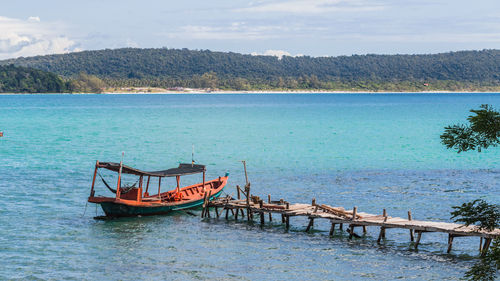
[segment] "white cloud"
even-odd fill
[[[41,23],[39,17],[31,17],[26,20],[22,20],[4,17],[0,17],[0,59],[12,58],[22,56],[30,56],[59,53],[64,53],[78,50],[75,46],[75,42],[64,35],[64,28],[59,25],[48,23]]]
[[[267,50],[263,53],[252,52],[251,55],[256,56],[260,55],[269,56],[275,56],[279,58],[277,59],[281,59],[284,56],[289,56],[296,57],[303,56],[303,54],[292,55],[288,52],[283,50]]]
[[[183,26],[179,32],[169,33],[169,37],[176,38],[202,39],[215,40],[253,40],[270,38],[275,37],[281,32],[288,29],[280,26],[263,25],[253,26],[249,26],[242,22],[236,22],[228,25],[217,27],[191,25]]]
[[[283,13],[310,14],[328,13],[337,12],[350,12],[373,11],[384,9],[384,5],[375,3],[375,1],[359,0],[291,0],[286,1],[282,1],[270,3],[262,3],[262,2],[246,8],[236,9],[237,12],[247,12],[264,13],[268,12]]]
[[[219,26],[211,26],[189,25],[180,27],[177,31],[166,33],[158,33],[157,36],[167,36],[171,38],[178,39],[211,40],[240,40],[244,41],[253,40],[276,39],[293,36],[294,37],[308,37],[312,34],[319,31],[325,31],[324,27],[312,27],[297,23],[285,25],[276,24],[266,25],[252,25],[245,22],[234,22]]]
[[[28,21],[31,22],[40,22],[40,18],[37,16],[32,16],[28,18]]]

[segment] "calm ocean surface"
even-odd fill
[[[388,229],[386,241],[380,245],[376,243],[378,228],[368,228],[368,236],[350,241],[345,233],[337,232],[333,238],[328,237],[329,224],[318,221],[312,234],[303,233],[308,221],[292,217],[290,232],[276,222],[262,227],[245,223],[213,219],[203,220],[181,212],[163,216],[97,221],[92,217],[103,212],[90,204],[84,212],[96,160],[119,162],[123,150],[126,164],[147,170],[170,168],[191,160],[191,146],[195,145],[195,159],[208,167],[207,179],[230,173],[230,180],[225,193],[235,194],[235,184],[245,184],[241,160],[246,160],[254,194],[283,198],[292,202],[309,202],[314,197],[321,203],[348,207],[357,206],[359,211],[381,213],[384,207],[391,216],[405,216],[410,209],[415,219],[448,220],[451,206],[480,197],[499,204],[500,149],[458,154],[441,146],[439,136],[446,125],[465,121],[470,109],[487,102],[500,109],[500,94],[348,94],[204,95],[0,95],[0,128],[6,135],[0,139],[0,188],[3,194],[0,206],[0,280],[19,279],[52,280],[188,280],[192,279],[275,280],[384,280],[403,279],[426,280],[458,280],[476,259],[479,238],[458,238],[451,255],[446,254],[446,234],[424,234],[418,253],[410,248],[408,231]],[[201,176],[190,176],[180,180],[185,184],[201,181]],[[97,188],[97,194],[107,194],[101,182]],[[176,180],[167,180],[163,188],[174,186]]]

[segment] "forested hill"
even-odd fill
[[[120,49],[76,52],[67,54],[40,56],[1,61],[0,64],[11,64],[30,67],[52,72],[67,77],[72,77],[81,72],[104,78],[117,79],[149,79],[154,78],[189,79],[197,75],[214,72],[218,78],[242,78],[250,80],[271,80],[314,76],[323,81],[415,81],[438,80],[495,82],[500,80],[500,50],[466,51],[426,55],[361,55],[330,57],[284,57],[280,59],[270,56],[256,56],[230,53],[181,49],[146,49],[124,48]]]
[[[58,75],[37,69],[22,67],[18,67],[11,65],[7,65],[5,66],[0,66],[0,93],[58,93],[66,91],[66,84]]]

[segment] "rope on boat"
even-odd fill
[[[111,188],[109,184],[107,183],[102,175],[98,168],[97,172],[99,176],[104,184],[111,192],[116,194],[116,189]],[[121,194],[125,194],[132,190],[136,185],[139,181],[138,179],[133,185],[129,186],[127,186],[121,187]]]
[[[88,203],[88,200],[85,205],[84,212],[82,216],[83,218],[85,215]]]

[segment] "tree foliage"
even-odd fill
[[[465,276],[468,280],[477,281],[492,281],[496,280],[497,272],[500,268],[500,239],[495,239],[492,246],[490,251],[487,255],[483,257],[466,272]]]
[[[482,149],[486,149],[491,146],[497,146],[500,142],[500,113],[495,110],[489,105],[484,104],[477,110],[470,110],[474,115],[468,116],[469,125],[458,124],[445,127],[445,132],[440,137],[444,145],[449,149],[456,149],[458,153],[465,151],[474,150],[481,152]]]
[[[103,89],[108,85],[99,78],[93,75],[89,75],[81,72],[78,76],[68,82],[68,89],[72,92],[80,92],[97,93],[101,93]]]
[[[285,56],[280,59],[270,56],[257,56],[234,53],[214,52],[206,50],[171,49],[164,48],[150,49],[122,48],[80,52],[5,60],[0,63],[31,67],[55,73],[67,79],[75,78],[82,72],[100,78],[112,87],[117,86],[190,87],[232,89],[238,90],[247,89],[314,89],[379,91],[428,90],[495,90],[500,88],[500,50],[467,51],[428,55],[361,55],[330,57],[295,57]]]
[[[486,201],[479,199],[469,202],[465,203],[460,206],[451,207],[456,210],[451,213],[452,217],[457,222],[461,222],[468,226],[469,225],[477,225],[481,229],[485,229],[489,231],[493,230],[499,226],[500,218],[500,210],[498,205],[488,204]]]
[[[36,69],[24,67],[19,67],[12,65],[6,65],[4,66],[0,66],[0,92],[5,93],[58,93],[66,91],[66,84],[60,77],[52,73]]]
[[[445,127],[445,131],[441,136],[442,143],[449,149],[456,149],[458,153],[465,151],[474,150],[480,151],[487,148],[497,146],[500,142],[499,138],[500,134],[500,113],[488,104],[482,104],[479,109],[473,109],[469,111],[474,114],[467,118],[470,124],[466,125],[460,124]],[[500,226],[500,207],[495,204],[490,204],[483,200],[479,199],[464,203],[460,206],[453,206],[454,211],[450,213],[455,222],[460,222],[466,225],[476,225],[481,229],[485,229],[491,231]],[[500,268],[500,238],[495,239],[489,252],[482,256],[480,260],[467,271],[465,277],[470,280],[479,281],[491,281],[496,279],[498,271]]]

